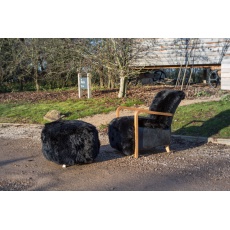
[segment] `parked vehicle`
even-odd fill
[[[217,86],[221,84],[221,82],[220,69],[215,69],[217,70],[213,70],[209,73],[208,78],[208,83],[212,88],[216,88]]]
[[[166,73],[162,70],[155,70],[151,72],[148,72],[142,73],[137,76],[128,78],[128,83],[130,84],[134,84],[135,86],[139,83],[143,84],[141,85],[148,84],[158,84],[164,82],[166,77]]]

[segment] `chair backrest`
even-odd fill
[[[185,94],[183,91],[177,90],[165,90],[158,92],[152,102],[149,108],[150,111],[166,112],[174,114],[180,102],[185,98]],[[155,115],[150,115],[151,119],[152,119],[156,122],[163,125],[164,127],[166,126],[170,127],[172,122],[172,117]]]

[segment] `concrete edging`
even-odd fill
[[[23,126],[38,127],[42,127],[45,125],[39,124],[34,124],[20,123],[0,123],[0,127],[16,126],[15,127]]]
[[[190,141],[200,142],[202,141],[208,143],[222,144],[226,145],[230,145],[230,139],[217,138],[209,137],[203,137],[197,136],[199,137],[194,136],[190,136],[176,135],[172,135],[172,137],[180,139],[182,139]]]

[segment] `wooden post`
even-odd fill
[[[135,137],[135,147],[134,154],[134,158],[138,158],[139,141],[138,130],[138,117],[139,111],[135,111],[134,117],[134,121]]]
[[[89,73],[87,73],[87,88],[88,98],[91,98],[91,74]]]
[[[168,152],[169,154],[170,150],[170,146],[168,144],[166,147],[165,145],[166,152]]]
[[[203,80],[202,78],[203,82],[204,83],[208,83],[207,80],[208,80],[207,77],[207,69],[205,67],[203,70]]]
[[[80,73],[78,73],[78,93],[80,99],[82,95],[81,84],[81,80],[82,74]]]

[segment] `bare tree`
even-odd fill
[[[91,39],[82,38],[70,39],[52,38],[48,39],[29,38],[25,39],[0,39],[0,48],[2,52],[0,54],[0,81],[10,76],[16,76],[22,83],[26,76],[33,80],[36,90],[38,91],[43,83],[51,83],[59,87],[63,87],[67,85],[67,82],[72,80],[71,76],[81,70],[87,70],[95,73],[99,76],[101,88],[102,87],[114,88],[116,84],[120,84],[118,98],[126,96],[127,80],[129,76],[137,75],[140,71],[140,69],[136,70],[133,66],[135,66],[135,60],[141,55],[143,58],[149,47],[143,46],[143,39],[120,38],[101,38]]]
[[[92,39],[87,40],[87,42],[83,40],[78,43],[76,50],[81,53],[84,58],[92,68],[97,69],[102,68],[107,71],[107,76],[108,86],[113,86],[118,79],[120,83],[118,96],[119,98],[127,96],[126,95],[127,81],[128,77],[139,74],[141,69],[132,68],[134,64],[136,59],[140,54],[144,57],[144,52],[147,52],[148,48],[147,46],[142,46],[142,39],[122,38],[106,38],[102,39]]]
[[[21,69],[20,70],[21,55],[21,51],[20,46],[21,42],[20,39],[5,38],[0,39],[0,85],[3,85],[4,81],[6,83],[12,82],[18,80],[22,80]]]

